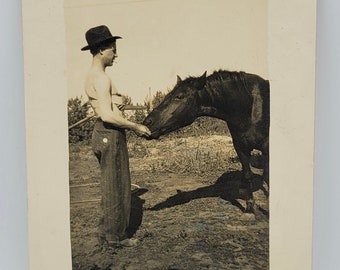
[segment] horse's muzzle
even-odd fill
[[[150,126],[152,123],[153,122],[152,119],[147,117],[147,118],[144,119],[143,124],[144,125],[148,127],[150,127]]]

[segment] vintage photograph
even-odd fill
[[[270,79],[268,69],[268,2],[263,0],[251,1],[172,1],[168,0],[148,1],[82,1],[64,0],[67,64],[69,167],[70,223],[72,270],[147,269],[243,269],[269,269],[269,194]]]
[[[268,269],[283,270],[290,269],[309,270],[312,266],[312,238],[314,139],[316,1],[227,0],[82,0],[48,1],[22,0],[22,15],[24,59],[26,157],[29,267],[35,270],[179,269]]]

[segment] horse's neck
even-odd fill
[[[230,80],[226,81],[221,77],[220,79],[208,80],[206,86],[199,92],[200,100],[200,109],[199,116],[209,116],[221,119],[229,122],[233,122],[244,121],[243,117],[245,116],[244,111],[241,112],[241,107],[247,107],[246,104],[249,103],[249,93],[245,92],[242,85],[238,81],[234,81]]]
[[[200,109],[198,116],[208,116],[220,119],[227,121],[228,119],[227,114],[226,114],[214,107],[210,106],[201,106]]]
[[[221,108],[225,107],[227,101],[224,100],[223,91],[222,92],[223,86],[222,82],[216,81],[212,81],[214,82],[207,82],[206,86],[202,89],[199,92],[200,101],[200,105],[199,116],[208,116],[218,118],[223,120],[227,120],[227,115],[225,111]]]

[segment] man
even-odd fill
[[[100,226],[100,239],[102,243],[106,242],[111,246],[120,246],[131,247],[137,245],[137,239],[129,238],[126,231],[129,225],[130,212],[131,208],[131,187],[129,165],[125,129],[133,130],[138,136],[149,136],[150,132],[147,127],[130,121],[124,118],[120,110],[123,105],[117,99],[119,95],[110,78],[105,72],[106,67],[112,66],[114,61],[117,56],[116,45],[116,40],[122,38],[118,36],[113,36],[107,26],[101,25],[88,30],[85,35],[88,45],[80,50],[89,50],[93,56],[92,64],[86,78],[85,85],[85,91],[98,118],[93,131],[92,138],[92,144],[93,150],[100,164],[101,172],[101,183],[102,205],[103,215]]]

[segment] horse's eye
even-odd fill
[[[182,94],[178,94],[180,95],[175,96],[175,99],[180,100],[184,98],[184,95]]]

